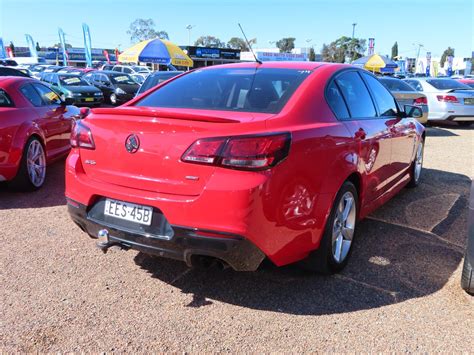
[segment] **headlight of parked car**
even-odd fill
[[[117,88],[116,91],[117,94],[126,94],[126,93],[123,89],[119,88]]]

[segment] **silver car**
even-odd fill
[[[474,272],[473,268],[474,264],[474,181],[471,185],[471,192],[469,206],[468,239],[468,244],[464,261],[464,265],[462,274],[461,285],[464,290],[470,294],[474,295]]]
[[[426,124],[428,120],[428,108],[426,95],[420,92],[417,92],[415,89],[405,82],[397,78],[391,77],[378,77],[379,80],[393,95],[402,109],[406,105],[413,105],[417,106],[421,108],[423,112],[423,116],[417,119],[421,124]]]
[[[411,78],[403,80],[416,90],[424,93],[427,97],[429,110],[428,121],[440,121],[445,120],[457,122],[459,125],[468,126],[474,123],[474,90],[470,87],[453,79],[447,78]]]

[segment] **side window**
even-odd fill
[[[423,91],[423,87],[422,86],[418,80],[406,80],[407,83],[411,86],[417,91]]]
[[[51,74],[45,74],[43,77],[43,81],[46,82],[50,82]]]
[[[4,90],[0,89],[0,107],[14,107],[14,103],[13,102],[10,98],[9,96]]]
[[[41,97],[31,84],[26,84],[20,88],[20,90],[24,97],[29,101],[30,101],[33,106],[37,107],[42,106],[43,103]]]
[[[333,80],[328,86],[326,90],[326,96],[328,104],[333,111],[337,118],[342,120],[347,119],[350,117],[348,110],[341,93],[339,89]]]
[[[124,73],[131,74],[132,72],[132,70],[130,68],[124,67],[123,70]]]
[[[392,116],[396,116],[398,112],[396,102],[394,98],[390,93],[377,79],[372,76],[365,73],[361,73],[363,77],[366,81],[373,95],[377,105],[379,109],[379,115],[382,117]]]
[[[61,104],[61,100],[58,95],[58,94],[53,91],[47,87],[43,85],[34,83],[36,84],[33,84],[34,88],[38,91],[43,101],[45,106],[54,105],[59,105]]]
[[[121,67],[113,67],[112,71],[113,70],[114,71],[121,72],[121,70],[122,72]]]
[[[362,118],[372,118],[376,117],[376,111],[370,95],[366,86],[362,79],[356,71],[348,71],[350,72],[345,72],[339,75],[336,79],[337,84],[341,91],[346,103],[347,103],[350,115],[353,119]]]

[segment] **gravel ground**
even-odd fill
[[[461,265],[467,232],[467,203],[470,181],[474,174],[474,130],[450,127],[429,128],[425,157],[424,180],[419,188],[403,192],[361,224],[352,260],[342,274],[330,277],[310,275],[293,266],[279,268],[266,264],[252,274],[213,270],[203,271],[189,269],[182,263],[148,256],[134,251],[111,250],[105,256],[95,247],[95,243],[69,221],[64,200],[63,163],[51,166],[46,186],[38,192],[26,194],[11,193],[6,186],[0,187],[0,283],[0,352],[67,351],[175,351],[292,352],[323,351],[474,352],[474,299],[463,292],[459,285]]]

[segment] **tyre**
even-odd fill
[[[23,191],[32,191],[38,189],[43,186],[46,176],[46,157],[43,146],[37,138],[31,137],[27,142],[24,148],[18,172],[16,176],[11,182],[11,186],[15,189]]]
[[[461,279],[461,287],[467,292],[472,295],[474,295],[474,271],[470,262],[468,259],[467,254],[464,259],[464,263],[463,268]]]
[[[412,188],[416,187],[419,185],[421,177],[423,165],[424,144],[424,140],[422,140],[418,145],[414,160],[412,164],[410,175],[412,177],[407,185],[407,187]]]
[[[111,104],[115,106],[116,104],[117,106],[117,97],[115,93],[113,93],[111,94],[109,99]]]
[[[352,251],[353,242],[355,234],[358,214],[358,193],[353,183],[346,181],[342,186],[336,197],[323,234],[319,248],[309,255],[307,259],[303,261],[301,265],[308,270],[324,274],[332,274],[340,271],[346,266]]]
[[[464,127],[468,127],[472,125],[473,123],[474,122],[466,121],[460,121],[458,122],[457,122],[459,126]]]

